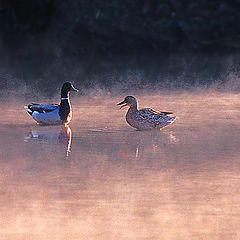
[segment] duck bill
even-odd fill
[[[71,89],[71,91],[79,92],[79,90],[72,86]]]
[[[123,101],[117,104],[117,105],[121,105],[122,106],[118,109],[121,109],[126,106],[128,105],[125,101],[124,99]]]

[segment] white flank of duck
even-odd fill
[[[57,104],[42,104],[32,103],[27,106],[24,107],[26,110],[32,117],[35,121],[41,125],[54,125],[67,124],[71,121],[72,117],[72,111],[70,102],[69,97],[69,93],[70,91],[74,91],[78,92],[79,91],[75,88],[73,86],[70,82],[65,82],[67,83],[64,83],[61,89],[61,101],[59,105]]]

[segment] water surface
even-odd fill
[[[60,126],[50,127],[39,127],[23,110],[24,100],[17,103],[2,103],[3,117],[0,124],[0,213],[0,239],[60,240],[85,239],[100,240],[113,239],[152,240],[165,239],[169,240],[184,239],[199,240],[205,239],[228,240],[240,238],[239,224],[240,220],[240,115],[239,94],[229,93],[203,93],[182,93],[158,95],[139,95],[140,106],[149,106],[156,109],[175,112],[180,118],[172,125],[160,131],[137,131],[128,126],[124,120],[125,110],[118,110],[117,104],[123,97],[98,96],[91,99],[76,97],[72,99],[74,115],[69,129]]]

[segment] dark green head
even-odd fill
[[[73,91],[78,92],[78,90],[70,83],[72,82],[65,82],[62,87],[61,90],[61,94],[67,94],[68,92]]]

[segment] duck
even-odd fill
[[[171,124],[175,121],[177,117],[171,112],[160,112],[153,109],[149,108],[138,109],[138,104],[137,99],[133,96],[126,96],[123,101],[117,104],[121,106],[120,109],[121,109],[126,106],[130,107],[129,108],[126,114],[126,120],[129,125],[138,130],[143,130],[160,129],[167,126],[167,125]]]
[[[71,83],[72,82],[66,82],[62,85],[61,92],[61,100],[60,104],[44,104],[32,103],[24,107],[29,115],[40,125],[65,125],[69,124],[72,118],[72,113],[71,104],[69,98],[69,92],[72,91],[78,92],[78,89],[75,88]]]

